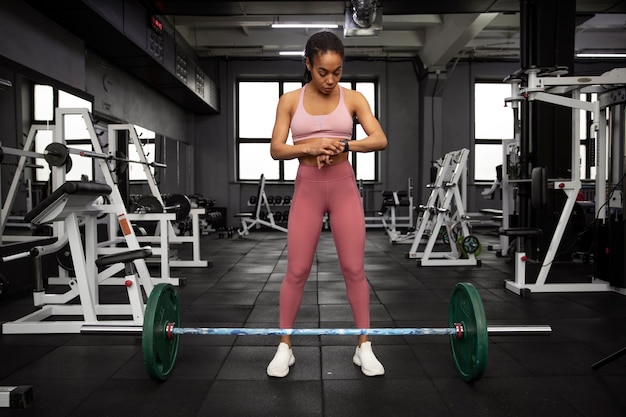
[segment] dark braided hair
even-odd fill
[[[304,59],[308,58],[311,65],[313,66],[314,58],[319,55],[330,51],[339,54],[343,59],[344,55],[344,47],[342,41],[333,32],[327,31],[321,31],[312,35],[307,42],[304,53]],[[312,77],[311,72],[307,69],[305,64],[305,69],[304,76],[305,82],[311,81]]]

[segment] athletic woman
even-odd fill
[[[344,48],[340,39],[330,31],[322,31],[311,36],[307,42],[304,57],[306,83],[301,89],[286,93],[279,100],[271,142],[271,157],[277,160],[300,159],[288,222],[287,246],[288,252],[287,270],[280,291],[280,328],[292,329],[302,300],[304,287],[309,275],[322,228],[323,216],[328,213],[332,233],[346,287],[347,295],[357,328],[370,328],[369,304],[370,300],[369,288],[364,271],[365,227],[364,212],[353,169],[348,160],[348,152],[369,152],[386,149],[387,138],[364,96],[359,92],[338,86],[343,68]],[[359,336],[353,362],[368,376],[384,375],[384,368],[374,354],[367,335]],[[290,336],[282,336],[276,354],[266,370],[269,376],[284,377],[295,362]],[[358,121],[367,135],[364,139],[352,142],[354,117]],[[292,134],[293,144],[286,144],[290,129]]]

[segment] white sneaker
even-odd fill
[[[294,356],[291,348],[285,343],[280,343],[278,347],[277,351],[273,359],[270,363],[267,368],[267,372],[268,376],[277,377],[285,377],[289,372],[289,367],[295,363],[295,356]]]
[[[373,376],[384,375],[385,371],[383,366],[378,360],[372,351],[371,342],[368,341],[361,344],[361,346],[356,348],[355,353],[353,357],[353,363],[358,366],[360,366],[363,373],[367,376]]]

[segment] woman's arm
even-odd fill
[[[349,147],[350,151],[361,152],[367,152],[383,150],[387,147],[387,138],[379,122],[373,114],[368,102],[361,93],[353,90],[347,90],[350,95],[350,100],[356,116],[363,129],[368,136],[363,139],[349,142]]]

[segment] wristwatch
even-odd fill
[[[339,141],[345,144],[344,149],[342,152],[342,153],[346,153],[349,152],[349,141],[345,139]]]

